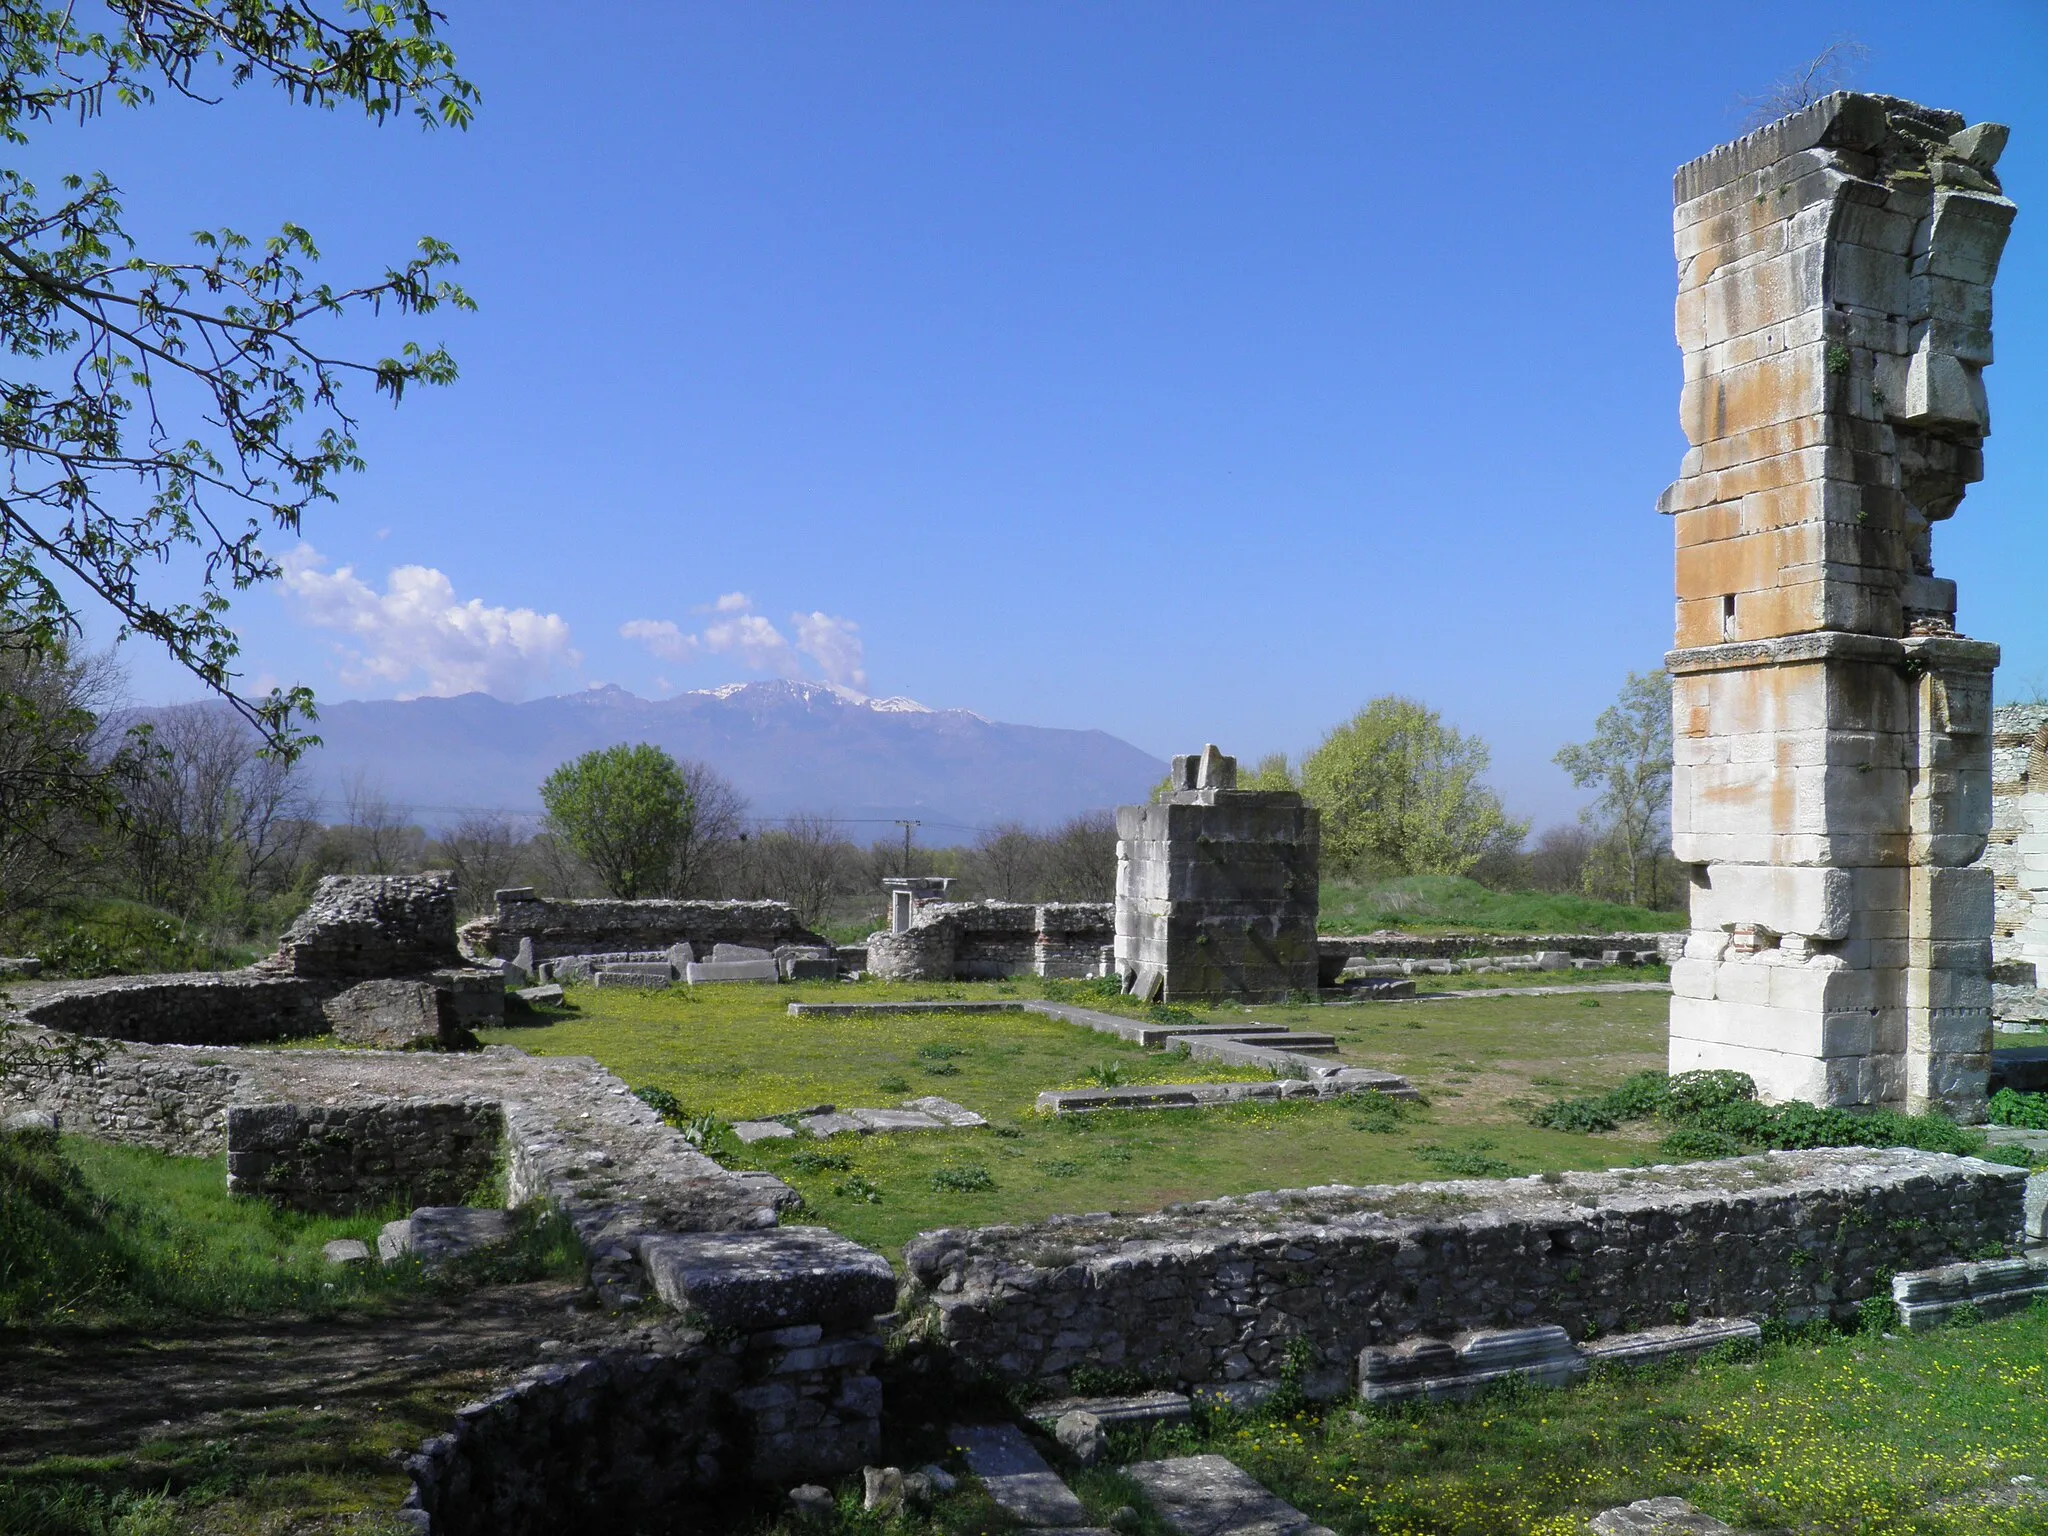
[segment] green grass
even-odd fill
[[[1675,1493],[1738,1528],[1849,1536],[1931,1536],[2048,1530],[2048,1306],[2000,1321],[1898,1338],[1811,1332],[1767,1346],[1755,1358],[1721,1358],[1698,1366],[1609,1371],[1576,1389],[1501,1391],[1471,1404],[1414,1409],[1305,1411],[1207,1427],[1151,1448],[1220,1451],[1310,1515],[1348,1536],[1486,1536],[1509,1531],[1541,1536],[1581,1536],[1588,1514],[1637,1499]]]
[[[1353,934],[1385,929],[1437,933],[1467,931],[1494,933],[1600,933],[1678,930],[1685,927],[1686,917],[1680,912],[1655,911],[1564,894],[1497,892],[1463,877],[1408,876],[1360,883],[1325,881],[1321,887],[1319,931],[1332,934]]]
[[[45,1133],[0,1135],[0,1326],[146,1323],[164,1320],[319,1314],[397,1303],[428,1285],[414,1264],[330,1266],[320,1250],[332,1238],[359,1238],[374,1246],[380,1224],[405,1213],[396,1208],[343,1217],[306,1215],[227,1193],[224,1159],[180,1157]],[[522,1226],[518,1245],[465,1280],[562,1273],[581,1263],[564,1223],[549,1223],[536,1210]]]
[[[1584,971],[1543,972],[1535,971],[1494,972],[1482,974],[1456,973],[1449,975],[1418,974],[1412,978],[1422,993],[1474,991],[1552,986],[1581,986],[1615,983],[1669,983],[1669,967],[1660,963],[1635,967],[1601,967]]]
[[[1212,1079],[1216,1071],[1035,1014],[789,1018],[790,999],[848,1001],[1025,996],[1045,986],[1023,980],[995,984],[708,987],[654,993],[576,989],[577,1014],[546,1026],[490,1032],[488,1039],[540,1054],[593,1055],[636,1088],[666,1089],[688,1113],[730,1119],[780,1115],[823,1103],[884,1108],[932,1092],[960,1102],[995,1122],[985,1129],[723,1147],[726,1162],[773,1171],[804,1195],[812,1219],[891,1253],[922,1229],[1036,1219],[1059,1212],[1154,1209],[1174,1201],[1323,1182],[1373,1183],[1439,1178],[1477,1167],[1514,1173],[1614,1166],[1641,1158],[1655,1143],[1628,1130],[1592,1136],[1529,1126],[1527,1110],[1552,1097],[1602,1091],[1664,1059],[1666,998],[1649,993],[1346,1006],[1284,1005],[1250,1010],[1253,1020],[1334,1034],[1346,1061],[1403,1072],[1432,1102],[1412,1108],[1352,1101],[1268,1103],[1188,1111],[1135,1111],[1050,1119],[1032,1112],[1038,1090],[1080,1084],[1112,1062],[1128,1082]],[[987,1173],[985,1188],[950,1176],[964,1162]],[[1244,1009],[1201,1013],[1202,1018],[1245,1020]]]

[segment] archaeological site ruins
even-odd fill
[[[108,1047],[41,1076],[0,1079],[0,1112],[21,1123],[224,1162],[235,1193],[321,1213],[414,1208],[385,1230],[386,1259],[453,1251],[489,1225],[459,1203],[499,1168],[507,1204],[539,1203],[567,1222],[588,1263],[590,1307],[675,1325],[667,1340],[555,1355],[499,1384],[410,1457],[404,1523],[440,1535],[544,1532],[678,1508],[716,1488],[796,1489],[800,1516],[834,1519],[826,1480],[859,1470],[900,1505],[906,1473],[876,1466],[888,1424],[958,1391],[1014,1406],[1016,1421],[951,1430],[1006,1522],[1086,1536],[1083,1507],[1021,1427],[1034,1416],[1087,1466],[1111,1427],[1189,1421],[1195,1393],[1211,1404],[1450,1401],[1506,1379],[1563,1386],[1601,1365],[1694,1356],[1894,1299],[1901,1331],[2048,1299],[2048,1265],[2019,1246],[2047,1235],[2048,1175],[1951,1152],[1845,1145],[1700,1158],[1588,1171],[1296,1189],[919,1231],[890,1259],[820,1223],[785,1177],[719,1162],[708,1138],[592,1058],[477,1046],[476,1032],[561,1003],[564,989],[834,982],[788,1005],[791,1020],[1026,1016],[1215,1069],[1213,1081],[1047,1083],[1036,1112],[1084,1139],[1104,1111],[1216,1114],[1322,1099],[1390,1118],[1417,1112],[1414,1083],[1340,1055],[1337,1035],[1260,1024],[1242,1004],[1354,1002],[1411,1014],[1418,978],[1490,970],[1530,994],[1578,969],[1672,962],[1668,1068],[1747,1073],[1762,1099],[1984,1119],[1998,1014],[2032,1020],[2048,944],[2048,706],[1992,710],[1996,645],[1960,634],[1955,586],[1934,573],[1933,535],[1981,473],[1993,279],[2015,210],[1996,178],[2005,129],[1887,97],[1837,93],[1681,167],[1675,185],[1685,462],[1660,503],[1676,531],[1673,847],[1692,878],[1686,935],[1318,935],[1321,813],[1295,791],[1239,789],[1236,761],[1215,748],[1175,759],[1163,794],[1119,809],[1113,903],[952,902],[940,877],[891,880],[887,929],[838,947],[778,901],[567,900],[510,887],[459,931],[447,876],[328,877],[270,958],[237,973],[8,984],[11,1018],[38,1040],[85,1036]],[[960,1102],[894,1082],[900,1107],[793,1102],[716,1129],[756,1148],[890,1133],[994,1146],[1031,1107]],[[1176,1531],[1321,1531],[1218,1455],[1145,1461],[1122,1469]],[[673,993],[679,1016],[736,993]],[[1652,1530],[1623,1508],[1595,1530]],[[927,990],[839,987],[852,974]],[[352,1049],[288,1049],[328,1033]]]
[[[1673,851],[1693,869],[1692,936],[1674,974],[1670,1067],[1739,1069],[1770,1096],[1830,1105],[1935,1108],[1980,1119],[1989,1069],[1993,872],[1980,864],[1991,825],[1993,644],[1958,634],[1956,587],[1934,573],[1933,533],[1982,473],[1993,281],[2014,211],[1995,176],[2007,129],[1890,98],[1839,93],[1680,168],[1675,187],[1685,465],[1659,505],[1673,519],[1677,548],[1677,648],[1666,658],[1674,689]]]

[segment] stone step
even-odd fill
[[[1132,1464],[1123,1471],[1139,1487],[1158,1514],[1181,1536],[1334,1536],[1329,1531],[1274,1495],[1223,1456],[1204,1455]]]
[[[1085,1508],[1015,1424],[954,1426],[949,1432],[951,1444],[962,1452],[970,1471],[981,1480],[992,1500],[1026,1527],[1072,1530],[1089,1527],[1089,1519]]]
[[[1335,1054],[1339,1046],[1334,1036],[1326,1034],[1299,1032],[1276,1029],[1243,1031],[1229,1037],[1241,1043],[1310,1054]]]
[[[1191,1400],[1184,1394],[1164,1390],[1122,1397],[1072,1397],[1035,1405],[1029,1411],[1030,1417],[1049,1432],[1064,1414],[1078,1410],[1093,1414],[1105,1428],[1187,1422],[1192,1416]]]

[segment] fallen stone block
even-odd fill
[[[1986,1318],[2028,1308],[2037,1297],[2048,1296],[2048,1260],[2021,1257],[1953,1264],[1894,1276],[1892,1292],[1902,1327],[1908,1331],[1925,1331],[1949,1321],[1957,1308],[1967,1304]]]
[[[715,1326],[751,1333],[815,1322],[828,1329],[866,1325],[893,1305],[898,1284],[887,1259],[824,1228],[790,1226],[757,1231],[657,1235],[641,1240],[640,1259],[659,1297],[671,1307],[700,1314]]]
[[[1131,1464],[1123,1472],[1142,1489],[1154,1509],[1181,1536],[1334,1536],[1327,1530],[1276,1496],[1226,1458],[1215,1454]]]
[[[1594,1536],[1743,1536],[1739,1531],[1699,1511],[1683,1499],[1667,1496],[1643,1500],[1597,1514],[1589,1524]]]
[[[1108,1438],[1101,1420],[1087,1409],[1077,1408],[1064,1413],[1056,1422],[1053,1430],[1056,1441],[1083,1467],[1093,1467],[1108,1453]]]
[[[732,1129],[736,1138],[744,1144],[749,1145],[764,1141],[794,1138],[798,1133],[794,1128],[777,1121],[742,1121],[733,1123]]]
[[[623,970],[605,967],[594,971],[590,984],[599,988],[653,990],[662,990],[672,985],[674,979],[666,974]]]
[[[686,978],[690,985],[731,982],[761,982],[774,983],[780,980],[779,967],[771,955],[758,959],[718,960],[691,963],[686,969]]]
[[[840,974],[840,966],[837,958],[820,958],[799,956],[777,961],[783,980],[790,982],[836,981]]]
[[[329,1264],[345,1266],[369,1262],[373,1255],[368,1244],[359,1239],[345,1238],[330,1240],[324,1244],[322,1250],[323,1257]]]
[[[714,943],[710,958],[711,962],[741,962],[775,958],[774,951],[758,947],[724,942]]]
[[[510,1243],[514,1235],[512,1213],[506,1210],[453,1206],[417,1207],[408,1218],[385,1224],[378,1237],[378,1256],[385,1264],[410,1256],[429,1272]]]
[[[321,1008],[337,1039],[347,1044],[386,1049],[432,1048],[459,1043],[459,1038],[446,1033],[434,986],[423,980],[380,979],[364,981],[327,1000]]]
[[[904,1102],[904,1108],[919,1111],[937,1118],[952,1128],[968,1128],[984,1126],[988,1123],[985,1117],[941,1096],[931,1095]]]
[[[1726,1344],[1753,1344],[1761,1341],[1761,1328],[1749,1318],[1713,1319],[1609,1336],[1583,1344],[1580,1349],[1590,1362],[1601,1364],[1642,1364],[1676,1356],[1695,1356]]]
[[[0,957],[0,977],[13,977],[34,978],[40,976],[43,961],[38,957],[28,956],[20,957]]]
[[[1370,1404],[1420,1399],[1432,1401],[1461,1400],[1478,1394],[1487,1384],[1513,1376],[1540,1385],[1563,1385],[1584,1375],[1590,1366],[1561,1326],[1540,1325],[1528,1329],[1471,1331],[1447,1340],[1420,1338],[1389,1347],[1369,1346],[1360,1352],[1358,1366],[1360,1396]]]
[[[1086,1410],[1106,1427],[1150,1425],[1189,1422],[1192,1416],[1191,1399],[1183,1393],[1156,1391],[1124,1397],[1068,1397],[1032,1406],[1028,1411],[1032,1420],[1050,1431],[1065,1413],[1077,1409]]]
[[[1072,1528],[1085,1526],[1088,1518],[1084,1506],[1015,1425],[954,1426],[950,1432],[951,1444],[962,1452],[970,1471],[980,1479],[992,1500],[1024,1526],[1039,1528]]]
[[[869,1128],[850,1113],[831,1111],[801,1116],[798,1121],[799,1127],[813,1136],[821,1139],[840,1134],[866,1134]]]
[[[934,1116],[915,1110],[894,1110],[853,1108],[849,1112],[867,1132],[876,1133],[936,1130],[946,1128],[945,1122]]]
[[[12,1111],[0,1120],[0,1129],[11,1134],[36,1133],[45,1132],[54,1134],[60,1130],[60,1118],[57,1112],[33,1109]]]
[[[563,1006],[565,999],[564,988],[558,984],[545,984],[518,989],[514,995],[523,1003],[534,1008]]]

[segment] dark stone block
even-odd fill
[[[885,1258],[823,1228],[783,1227],[759,1231],[662,1235],[644,1240],[640,1258],[657,1292],[669,1305],[698,1312],[715,1326],[751,1332],[815,1322],[830,1328],[857,1326],[890,1309],[896,1296],[896,1278]]]

